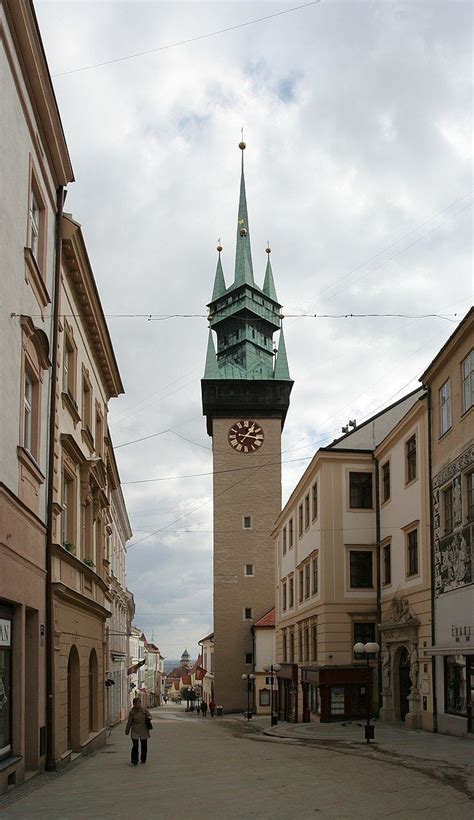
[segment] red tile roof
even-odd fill
[[[268,612],[259,620],[253,625],[256,627],[275,628],[275,607]]]

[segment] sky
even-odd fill
[[[110,402],[109,422],[133,533],[128,549],[127,584],[136,597],[136,624],[157,642],[166,657],[179,657],[186,645],[195,658],[198,640],[212,630],[212,459],[199,394],[207,343],[206,305],[211,297],[219,237],[226,282],[232,282],[239,187],[241,126],[246,140],[245,169],[255,279],[262,285],[269,239],[278,296],[284,307],[285,338],[294,386],[283,438],[283,496],[286,500],[318,447],[332,442],[350,418],[362,421],[416,387],[419,376],[472,303],[472,5],[466,2],[343,2],[327,0],[196,41],[82,71],[76,69],[177,43],[291,9],[291,2],[79,2],[36,0],[35,5],[76,178],[68,192],[66,207],[82,225],[125,388],[125,395]],[[314,318],[314,314],[350,314],[405,314],[401,317]],[[130,318],[122,314],[174,315],[202,314],[191,318]],[[408,318],[435,313],[447,318]]]

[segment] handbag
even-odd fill
[[[153,726],[152,721],[150,717],[146,716],[145,721],[146,727],[149,731],[153,729]]]

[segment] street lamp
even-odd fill
[[[379,643],[373,642],[369,642],[364,645],[362,642],[355,644],[353,649],[355,654],[360,654],[365,655],[366,659],[367,677],[367,713],[365,731],[366,742],[370,743],[370,739],[374,739],[375,727],[370,724],[370,709],[371,699],[370,695],[371,673],[369,661],[371,656],[376,656],[380,649]]]
[[[274,705],[274,673],[278,673],[281,669],[281,665],[277,663],[275,664],[267,664],[263,666],[264,672],[270,672],[271,678],[271,726],[278,725],[278,716],[275,712]]]
[[[255,675],[252,673],[248,674],[243,672],[242,676],[242,680],[247,681],[247,718],[248,722],[251,718],[250,705],[250,693],[253,682],[255,679]]]

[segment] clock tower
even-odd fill
[[[208,306],[210,327],[205,370],[202,386],[203,413],[207,418],[207,430],[213,442],[214,560],[214,701],[227,712],[246,709],[247,689],[241,675],[253,672],[253,643],[251,625],[275,605],[275,570],[274,545],[271,534],[281,507],[281,435],[293,383],[289,374],[282,324],[281,306],[277,298],[268,246],[266,269],[262,288],[254,280],[244,174],[244,157],[245,143],[241,141],[242,162],[236,245],[234,281],[227,288],[221,261],[222,246],[218,245],[218,261],[211,301]],[[279,331],[278,350],[274,344],[273,335]],[[217,348],[214,343],[213,331],[216,335]]]

